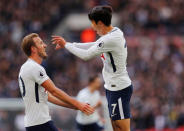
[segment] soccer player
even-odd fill
[[[101,81],[100,79],[97,75],[89,78],[89,82],[88,86],[83,89],[78,93],[77,98],[80,102],[84,102],[88,103],[96,109],[99,107],[102,105],[101,98],[99,91],[99,89],[101,86]],[[86,115],[78,110],[76,118],[77,126],[78,131],[102,131],[103,129],[103,127],[99,125],[101,118],[97,110],[95,110],[95,112],[91,115],[90,116]]]
[[[87,60],[100,55],[104,65],[102,72],[105,83],[106,95],[108,103],[109,114],[112,121],[111,121],[114,131],[130,131],[130,101],[133,90],[133,87],[126,68],[127,54],[127,47],[123,32],[118,28],[111,25],[112,12],[112,8],[109,6],[96,6],[89,12],[88,16],[91,22],[92,27],[97,33],[100,37],[96,42],[86,43],[70,43],[65,41],[63,37],[57,36],[53,36],[52,41],[53,44],[56,44],[56,49],[65,48],[70,52],[75,55],[84,60]]]
[[[79,110],[88,115],[92,113],[93,113],[94,109],[90,106],[88,104],[82,103],[76,100],[69,96],[61,90],[56,87],[52,81],[47,75],[45,69],[41,66],[42,60],[46,58],[47,54],[45,50],[47,46],[46,45],[39,36],[38,34],[33,33],[24,37],[24,38],[21,45],[24,52],[28,57],[28,59],[21,67],[19,74],[19,84],[21,93],[24,101],[25,107],[25,116],[24,123],[27,131],[57,131],[57,130],[53,123],[49,114],[49,109],[47,103],[47,101],[57,105]]]

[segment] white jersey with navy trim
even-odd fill
[[[112,31],[105,35],[99,38],[96,42],[86,43],[66,43],[65,48],[75,55],[79,57],[84,60],[87,60],[94,57],[95,56],[101,55],[101,58],[104,66],[102,72],[105,83],[104,87],[109,90],[114,91],[120,90],[125,88],[131,85],[131,81],[128,75],[127,68],[126,70],[127,52],[127,48],[126,41],[124,37],[123,33],[119,28],[115,27],[114,27]]]
[[[19,74],[19,85],[23,100],[24,100],[25,108],[25,114],[24,123],[25,127],[28,127],[42,124],[47,122],[52,119],[51,118],[49,114],[49,109],[47,104],[48,98],[48,94],[46,90],[40,85],[49,78],[46,73],[45,69],[40,65],[31,59],[28,59],[21,67]]]
[[[90,91],[88,87],[87,87],[83,89],[78,93],[77,98],[78,101],[90,104],[91,106],[95,106],[100,100],[100,95],[99,91],[94,91],[93,93],[91,92]],[[77,123],[84,125],[95,123],[99,121],[100,117],[97,111],[96,111],[92,114],[91,115],[87,115],[83,113],[80,111],[78,111],[77,114],[76,119]]]

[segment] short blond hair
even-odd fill
[[[22,49],[27,56],[30,56],[31,54],[31,47],[34,46],[35,46],[35,44],[33,40],[33,38],[38,37],[40,36],[36,33],[32,33],[30,34],[25,36],[22,41],[21,45]]]

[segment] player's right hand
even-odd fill
[[[90,114],[94,113],[94,108],[92,107],[87,103],[81,103],[79,110],[81,111],[87,115],[92,115]]]
[[[59,36],[52,36],[52,44],[55,44],[56,46],[57,51],[59,49],[64,48],[64,47],[66,43],[65,39],[63,37]]]

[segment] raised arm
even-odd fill
[[[94,45],[95,43],[94,42],[84,43],[77,43],[73,42],[75,43],[71,43],[74,44],[75,47],[82,49],[88,49]]]
[[[64,38],[63,38],[59,36],[53,36],[52,43],[55,44],[56,44],[56,49],[64,48],[64,47],[73,54],[84,60],[88,60],[94,57],[95,56],[99,55],[103,53],[108,52],[113,50],[113,42],[111,42],[112,40],[107,39],[103,41],[100,40],[92,43],[94,44],[89,48],[86,50],[87,49],[78,48],[73,44],[65,41]]]
[[[88,60],[96,56],[101,54],[102,53],[98,51],[96,47],[96,43],[91,47],[88,49],[87,50],[85,49],[78,48],[73,45],[74,44],[69,43],[68,42],[65,46],[66,49],[73,54],[80,58],[84,60]]]

